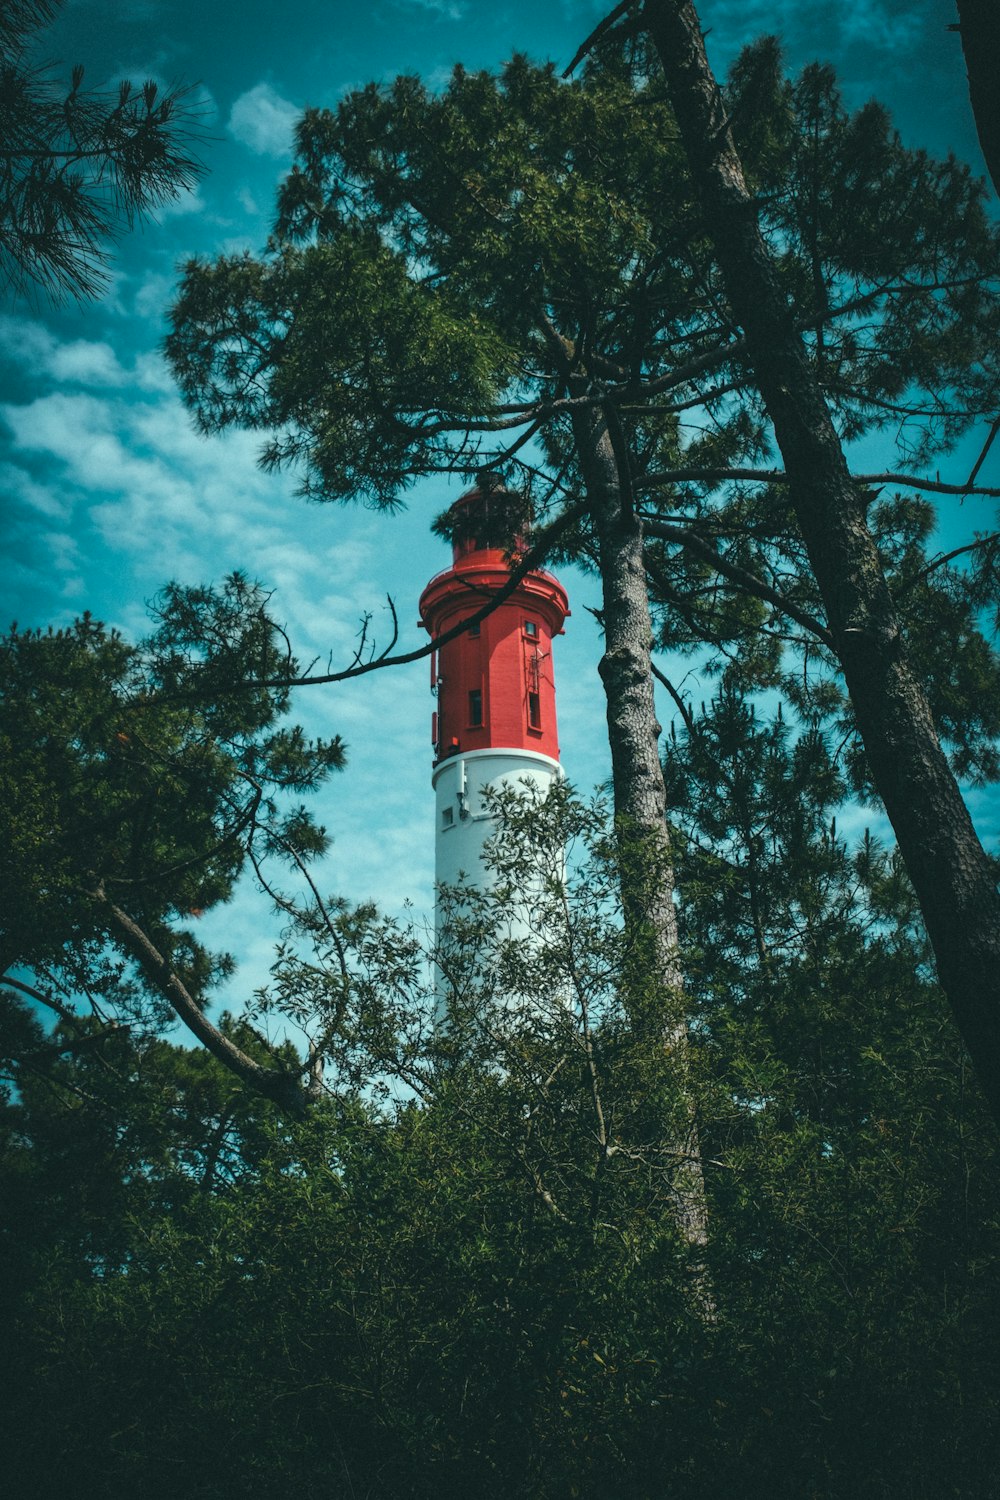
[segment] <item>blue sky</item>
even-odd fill
[[[121,244],[108,294],[86,307],[9,303],[0,309],[0,478],[4,533],[4,615],[25,625],[63,624],[85,608],[134,636],[145,629],[145,604],[167,580],[210,581],[240,567],[276,590],[274,610],[286,623],[301,659],[349,660],[361,615],[371,611],[376,635],[386,629],[385,595],[396,600],[406,645],[419,644],[415,604],[425,580],[449,560],[427,524],[453,495],[437,485],[417,490],[405,515],[387,519],[360,508],[308,506],[294,496],[294,480],[258,471],[253,437],[199,438],[177,398],[159,352],[178,263],[188,257],[262,246],[277,183],[290,164],[291,127],[304,105],[333,105],[351,88],[408,71],[442,83],[453,64],[494,67],[516,50],[565,64],[608,6],[608,0],[481,4],[474,0],[285,0],[285,4],[197,0],[69,0],[42,50],[68,68],[81,61],[93,86],[128,78],[198,84],[209,138],[201,149],[208,173],[197,189]],[[322,798],[321,816],[336,839],[324,883],[355,901],[374,897],[391,911],[411,900],[419,913],[430,910],[433,860],[427,663],[302,696],[298,714],[313,732],[345,736],[351,762]],[[907,142],[961,155],[983,171],[969,110],[952,0],[705,0],[701,13],[713,62],[721,72],[741,43],[765,30],[782,34],[792,67],[819,56],[836,64],[852,105],[876,95],[890,106]],[[566,570],[573,612],[556,661],[563,760],[572,778],[587,789],[607,775],[592,581]],[[250,892],[210,921],[244,966],[236,987],[259,981],[268,961],[270,938]]]

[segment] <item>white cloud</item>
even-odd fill
[[[128,377],[109,344],[77,340],[70,343],[59,345],[53,350],[48,367],[50,373],[56,380],[88,386],[121,386],[127,382]]]
[[[16,363],[26,366],[47,366],[57,342],[44,326],[30,319],[0,314],[0,353]]]
[[[415,626],[417,596],[427,577],[447,564],[446,548],[428,536],[427,519],[450,498],[433,485],[413,490],[411,510],[390,521],[356,506],[308,506],[294,496],[292,478],[263,474],[256,462],[260,435],[234,432],[210,440],[200,437],[151,349],[129,357],[126,344],[77,341],[64,344],[37,324],[0,319],[0,340],[53,385],[30,400],[26,394],[0,408],[10,432],[8,464],[0,467],[0,484],[16,503],[9,610],[28,623],[65,623],[85,607],[134,639],[150,629],[143,605],[171,578],[187,584],[216,581],[239,567],[275,590],[271,610],[287,629],[300,663],[318,673],[346,667],[357,650],[361,616],[370,611],[369,640],[382,650],[392,635],[386,591],[397,603],[402,652],[427,639]],[[348,746],[348,766],[313,801],[335,843],[318,876],[321,888],[398,911],[408,899],[425,915],[432,903],[433,835],[428,664],[422,661],[345,683],[301,690],[292,711],[311,735],[342,735]],[[592,727],[603,712],[594,651],[567,636],[557,664],[568,767],[584,786],[605,774],[604,755],[593,775],[586,747],[600,746]],[[272,939],[262,901],[250,888],[199,935],[233,948],[242,968],[222,998],[235,1004],[266,977]],[[579,597],[572,626],[588,626],[587,611]],[[152,281],[138,292],[155,301],[158,291]]]
[[[6,508],[17,502],[29,510],[51,521],[63,522],[71,515],[72,505],[66,496],[39,482],[24,468],[10,462],[0,462],[0,492],[3,496]]]
[[[814,0],[717,0],[713,15],[713,33],[709,44],[727,52],[762,32],[778,33],[791,51],[816,49],[826,56],[852,45],[892,54],[896,58],[912,51],[930,24],[927,4],[916,0],[903,12],[882,0]]]
[[[139,283],[134,293],[133,303],[134,311],[141,319],[162,318],[163,312],[176,292],[177,278],[173,272],[153,271],[146,274]]]
[[[153,218],[158,222],[195,213],[205,213],[206,203],[197,187],[183,189],[175,196],[167,199],[156,208]]]
[[[450,20],[457,21],[465,15],[467,7],[463,0],[396,0],[403,9],[411,5],[419,9],[432,12]]]
[[[241,256],[247,253],[254,254],[259,248],[259,239],[255,240],[252,236],[241,234],[224,238],[218,243],[217,252],[219,256],[236,257]]]
[[[379,523],[373,517],[347,516],[330,508],[309,511],[290,495],[290,483],[262,473],[257,464],[258,435],[235,432],[210,440],[199,437],[177,396],[160,388],[161,363],[149,352],[141,358],[127,389],[104,396],[92,391],[57,389],[28,402],[8,403],[0,411],[9,428],[17,461],[0,468],[0,482],[45,524],[45,547],[64,530],[75,528],[104,567],[125,565],[147,598],[170,576],[189,582],[204,581],[243,567],[280,591],[282,617],[289,620],[303,657],[333,655],[336,666],[352,658],[359,614],[369,605],[378,612],[385,584],[377,575]],[[379,633],[386,636],[389,626],[375,613]],[[44,484],[32,476],[35,470],[45,473]]]
[[[134,375],[136,382],[143,391],[161,393],[165,395],[175,395],[176,388],[164,355],[158,351],[151,350],[140,353],[135,360]]]
[[[17,364],[37,375],[45,375],[60,382],[95,387],[119,387],[127,384],[130,378],[128,372],[123,368],[110,344],[80,339],[61,343],[41,324],[29,319],[0,315],[0,352]]]
[[[245,213],[255,216],[259,216],[263,211],[260,205],[247,187],[244,185],[237,188],[237,199]]]
[[[844,41],[896,54],[908,52],[917,44],[928,25],[928,17],[917,10],[911,10],[903,14],[893,14],[879,5],[872,5],[866,0],[852,0],[840,11]]]
[[[301,111],[295,104],[279,95],[269,83],[261,82],[240,96],[233,104],[228,123],[228,128],[233,137],[256,154],[279,158],[291,154],[293,130]]]
[[[441,64],[422,75],[421,81],[426,89],[433,94],[443,93],[450,86],[455,69],[449,65]]]

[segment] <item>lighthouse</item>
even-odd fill
[[[489,788],[524,790],[526,783],[544,794],[561,775],[552,646],[569,613],[566,591],[551,573],[532,569],[491,613],[431,654],[431,686],[438,702],[432,717],[433,766],[432,783],[435,794],[435,875],[437,886],[486,888],[489,877],[482,850],[494,827],[484,795]],[[420,622],[435,640],[477,613],[511,580],[512,557],[524,552],[529,512],[523,498],[499,486],[483,483],[461,496],[443,519],[452,540],[453,566],[432,578],[420,596]]]

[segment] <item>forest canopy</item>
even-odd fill
[[[856,1497],[987,1497],[999,1480],[996,868],[969,821],[960,788],[1000,778],[996,533],[977,527],[943,544],[940,507],[991,493],[948,467],[960,436],[997,431],[998,239],[979,184],[961,164],[907,148],[878,104],[848,111],[826,66],[788,78],[773,40],[745,50],[717,91],[686,0],[650,0],[640,13],[618,6],[569,80],[520,56],[496,74],[458,70],[437,90],[405,77],[304,115],[266,249],[188,265],[166,348],[185,399],[208,436],[234,426],[260,433],[266,468],[294,467],[310,500],[368,502],[389,525],[419,476],[453,473],[512,488],[536,517],[527,559],[581,567],[598,577],[612,782],[595,802],[560,783],[549,797],[496,797],[489,885],[441,893],[449,960],[412,921],[323,888],[316,793],[351,794],[343,741],[310,739],[291,719],[302,693],[382,662],[301,668],[268,593],[239,573],[218,587],[165,589],[150,636],[134,644],[86,615],[63,632],[9,632],[0,650],[3,925],[2,1295],[14,1342],[1,1407],[17,1494],[419,1496]],[[237,1013],[210,1020],[214,989],[233,961],[197,939],[200,914],[225,907],[242,877],[285,924],[269,976]],[[857,440],[877,436],[897,446],[882,472],[852,468]],[[858,832],[862,804],[889,810],[897,842]],[[678,712],[662,743],[652,685],[658,677]],[[674,678],[687,660],[712,684],[700,704]],[[508,937],[520,902],[538,941]]]

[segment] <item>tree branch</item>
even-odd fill
[[[353,679],[384,668],[403,665],[425,658],[485,619],[511,596],[525,576],[539,567],[564,533],[587,510],[584,501],[577,501],[540,532],[534,544],[512,570],[508,579],[502,588],[491,594],[489,601],[463,621],[419,648],[393,656],[384,653],[367,662],[357,663],[338,672],[302,676],[264,679],[246,679],[219,689],[220,696],[250,691],[331,684]],[[173,695],[160,701],[183,701],[186,695]]]
[[[830,649],[834,650],[834,641],[829,629],[821,621],[780,594],[761,579],[719,553],[694,532],[668,523],[643,519],[645,534],[680,543],[682,547],[698,556],[742,589],[760,598],[812,633]]]
[[[994,546],[1000,539],[1000,532],[994,532],[933,558],[910,579],[903,588],[898,591],[897,597],[902,597],[926,576],[958,557],[981,548]]]
[[[290,1113],[300,1115],[304,1113],[307,1098],[296,1075],[280,1070],[266,1068],[251,1058],[209,1021],[180,978],[137,923],[105,895],[102,886],[92,893],[101,904],[117,937],[160,993],[170,1004],[179,1018],[215,1058],[245,1084]]]
[[[694,738],[698,732],[692,715],[680,694],[666,674],[651,660],[651,670],[654,676],[667,690],[679,710],[690,735]]]
[[[80,1018],[73,1011],[42,991],[21,981],[15,979],[5,974],[0,980],[0,985],[4,986],[21,993],[38,1003],[54,1011],[63,1021],[68,1023],[79,1024]]]
[[[651,490],[679,483],[719,483],[740,481],[773,484],[787,484],[792,482],[785,470],[763,470],[751,468],[694,467],[671,470],[643,479],[637,486],[640,490]],[[897,484],[905,487],[937,493],[963,496],[972,495],[993,498],[1000,497],[1000,487],[974,486],[973,482],[978,466],[965,484],[952,484],[919,476],[913,476],[895,472],[852,475],[855,484],[867,486]]]

